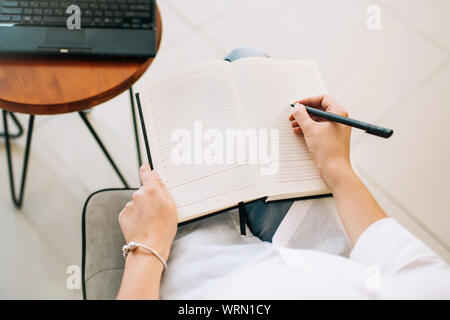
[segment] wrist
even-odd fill
[[[331,190],[334,191],[340,184],[351,176],[354,172],[352,168],[349,160],[343,158],[338,160],[328,161],[323,167],[322,174],[323,178]]]
[[[136,237],[126,242],[129,243],[133,240],[133,242],[142,244],[150,248],[156,252],[167,262],[168,258],[170,254],[171,244],[168,244],[167,241],[163,241],[162,239],[142,239],[138,237]],[[151,255],[151,252],[143,248],[137,248],[140,249],[135,251],[136,253],[140,253],[144,252],[144,250],[149,254]]]

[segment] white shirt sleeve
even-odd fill
[[[422,242],[403,227],[395,220],[391,218],[387,218],[378,221],[373,224],[366,230],[363,233],[357,241],[350,255],[350,259],[367,266],[372,265],[379,267],[381,271],[386,274],[393,274],[403,270],[420,268],[434,266],[447,266],[445,262]]]

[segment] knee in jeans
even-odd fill
[[[230,53],[225,59],[225,60],[232,61],[242,58],[249,57],[270,57],[262,51],[251,47],[240,46],[242,47],[237,47],[233,49]]]

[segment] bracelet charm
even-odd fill
[[[123,246],[122,251],[123,257],[126,258],[130,252],[135,251],[138,247],[143,248],[151,252],[154,256],[160,260],[164,267],[165,270],[167,268],[167,264],[165,260],[154,250],[147,246],[143,244],[137,243],[133,241],[130,241],[129,243]]]

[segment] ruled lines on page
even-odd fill
[[[182,220],[191,215],[216,209],[220,206],[226,206],[235,204],[242,200],[242,196],[247,194],[252,195],[252,188],[256,186],[255,175],[256,168],[234,163],[230,164],[206,164],[201,161],[202,150],[198,150],[198,144],[203,142],[202,133],[209,129],[224,130],[228,128],[245,127],[246,123],[228,63],[222,62],[208,62],[191,70],[187,70],[168,80],[157,82],[149,86],[148,90],[145,94],[144,107],[152,151],[152,155],[155,159],[155,168],[160,174],[174,198]],[[188,135],[189,139],[185,141],[175,139],[180,132]],[[177,150],[188,158],[180,163],[180,155]]]

